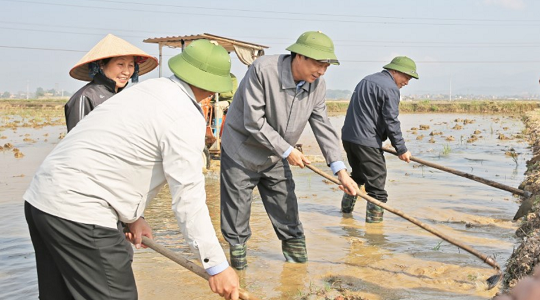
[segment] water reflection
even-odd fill
[[[388,212],[382,225],[365,223],[365,201],[359,198],[353,214],[344,215],[339,211],[342,192],[334,185],[308,169],[293,168],[301,220],[305,229],[309,262],[305,264],[286,263],[281,252],[281,243],[276,237],[258,194],[254,194],[251,221],[253,235],[248,244],[248,269],[239,273],[243,287],[264,299],[297,299],[311,289],[321,289],[327,284],[341,286],[353,292],[364,293],[370,299],[487,299],[497,291],[485,291],[484,282],[494,271],[475,257]],[[390,155],[386,155],[389,170],[387,186],[389,194],[388,204],[408,214],[483,253],[495,256],[502,266],[513,250],[515,225],[510,221],[518,206],[512,195],[467,179],[412,163],[407,164]],[[531,154],[525,141],[515,138],[510,140],[500,139],[499,133],[511,138],[520,133],[523,127],[519,120],[497,116],[467,115],[474,123],[455,122],[463,115],[400,115],[409,149],[417,157],[512,186],[518,186],[526,169],[525,162]],[[22,212],[21,197],[35,169],[57,140],[57,136],[65,128],[56,126],[39,129],[25,128],[16,133],[2,132],[27,155],[18,161],[11,153],[1,152],[0,183],[2,187],[0,201],[0,228],[5,233],[2,238],[0,286],[9,299],[37,298],[34,260]],[[167,263],[166,259],[148,249],[136,251],[135,268],[141,299],[220,299],[208,291],[207,284],[188,271]],[[183,240],[171,210],[169,190],[164,188],[146,211],[146,218],[152,227],[158,241],[191,260],[198,260]],[[207,202],[214,227],[226,252],[229,248],[221,236],[219,228],[219,175],[210,171],[206,181]],[[300,142],[307,155],[321,155],[308,127]],[[430,130],[413,132],[410,128],[429,123]],[[467,144],[467,139],[477,130],[481,131],[476,141]],[[518,155],[517,162],[505,154],[511,147]],[[337,128],[341,127],[343,116],[330,118]],[[39,142],[29,143],[22,141],[26,133]],[[317,162],[316,167],[331,172],[324,162]],[[442,135],[429,136],[432,131],[442,131]],[[49,142],[44,142],[43,133],[49,133]],[[423,140],[415,139],[420,133],[425,136]],[[448,136],[453,136],[455,141],[447,141]],[[462,129],[452,129],[459,123]],[[428,142],[432,137],[435,143]]]

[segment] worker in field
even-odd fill
[[[151,71],[157,67],[158,63],[157,59],[147,54],[143,51],[124,40],[111,34],[109,34],[89,51],[69,72],[70,76],[76,79],[90,82],[75,93],[65,105],[65,116],[68,133],[84,117],[99,105],[111,97],[124,89],[127,85],[130,79],[134,82],[138,82],[138,77]]]
[[[109,34],[92,48],[69,72],[71,77],[81,80],[90,82],[75,93],[64,106],[65,118],[68,133],[87,115],[98,106],[114,95],[123,90],[127,85],[130,79],[134,82],[138,82],[138,77],[153,70],[158,64],[157,59],[147,54],[143,51],[126,41],[111,34]],[[126,247],[133,257],[133,251],[131,245],[126,241]],[[121,231],[124,230],[123,224],[119,223],[117,228]]]
[[[116,227],[118,221],[125,223],[128,229],[127,237],[137,248],[144,247],[142,235],[152,239],[152,230],[143,216],[144,210],[165,183],[169,186],[172,198],[172,207],[184,238],[210,276],[209,283],[211,290],[227,299],[238,299],[239,280],[235,271],[230,267],[215,233],[206,204],[205,184],[202,172],[202,154],[204,146],[205,122],[199,102],[217,92],[231,90],[230,58],[225,49],[206,40],[198,40],[190,43],[182,53],[171,58],[168,65],[174,76],[148,80],[112,97],[87,116],[56,147],[45,159],[37,171],[23,197],[25,201],[25,214],[36,256],[39,292],[39,299],[100,299],[137,300],[137,290],[130,257],[124,243],[126,237]]]
[[[226,101],[230,104],[232,102],[234,94],[235,94],[238,88],[238,81],[236,76],[232,73],[231,72],[232,83],[233,87],[232,90],[223,93],[219,93],[219,101]]]
[[[355,195],[357,184],[350,178],[342,161],[338,135],[328,120],[325,101],[326,87],[323,77],[329,65],[339,65],[338,60],[334,52],[334,44],[330,38],[321,32],[311,31],[302,34],[293,45],[287,48],[291,53],[283,55],[263,56],[254,61],[241,81],[228,112],[224,128],[222,140],[221,173],[221,230],[225,239],[230,245],[231,266],[240,270],[247,267],[247,242],[252,234],[249,224],[253,191],[257,187],[274,229],[282,244],[282,251],[286,261],[302,263],[307,261],[306,241],[299,215],[297,199],[290,165],[303,167],[310,162],[301,152],[294,148],[307,123],[309,122],[327,163],[338,177],[341,183],[340,188],[351,195]]]
[[[402,55],[394,58],[391,62],[383,67],[383,71],[364,77],[356,87],[351,98],[342,130],[342,140],[352,171],[352,178],[360,185],[364,185],[365,190],[368,195],[382,202],[387,202],[388,195],[385,189],[387,171],[382,147],[382,143],[388,138],[397,152],[399,159],[410,163],[411,154],[405,144],[402,134],[400,122],[398,118],[399,113],[400,89],[408,84],[411,78],[418,79],[415,61]],[[366,217],[366,223],[378,223],[383,221],[383,209],[377,205],[367,202]],[[349,213],[353,211],[357,196],[343,194],[341,206],[342,212]]]

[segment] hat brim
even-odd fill
[[[81,59],[69,72],[70,76],[76,79],[87,81],[91,81],[92,79],[89,74],[88,64],[102,59],[125,56],[131,56],[147,58],[144,62],[139,63],[139,75],[142,75],[151,71],[158,66],[158,60],[154,57],[149,55],[140,49],[126,41],[111,34],[109,34],[100,41],[87,53]]]
[[[69,72],[70,76],[76,79],[84,81],[91,81],[92,79],[89,74],[88,64],[92,62],[97,61],[104,59],[116,57],[126,56],[130,56],[146,58],[145,62],[139,63],[139,76],[150,72],[155,69],[158,65],[158,61],[155,57],[148,55],[142,55],[139,53],[135,54],[129,54],[115,55],[102,57],[76,65]]]
[[[224,76],[213,74],[209,72],[206,72],[194,66],[184,59],[182,55],[178,55],[168,60],[169,67],[176,76],[186,82],[196,87],[207,91],[219,93],[231,91],[232,89],[232,80],[230,74]],[[170,67],[174,64],[174,68]]]
[[[308,46],[295,43],[287,48],[286,50],[305,56],[313,59],[319,61],[326,61],[333,65],[340,65],[339,61],[334,53],[323,51],[319,49],[313,48]]]
[[[416,79],[419,79],[419,75],[413,70],[407,69],[402,66],[391,63],[390,63],[382,67],[385,69],[389,69],[401,72],[402,73],[406,74]]]

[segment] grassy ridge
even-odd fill
[[[27,99],[29,100],[23,99],[6,99],[0,100],[0,109],[12,108],[16,107],[23,108],[43,108],[56,107],[60,105],[63,106],[70,98],[60,98],[58,99]]]
[[[516,101],[510,100],[490,101],[486,100],[478,101],[435,101],[424,100],[420,101],[400,101],[400,113],[455,113],[459,112],[464,113],[504,113],[511,114],[522,113],[540,108],[540,101]],[[347,101],[327,101],[328,112],[346,112],[349,102]]]
[[[400,113],[495,113],[502,113],[511,114],[528,112],[540,107],[540,101],[524,101],[504,100],[492,101],[488,100],[468,101],[435,101],[424,100],[420,101],[400,101]],[[0,110],[19,108],[20,109],[38,108],[46,109],[63,110],[63,105],[67,102],[68,98],[64,99],[49,99],[9,100],[0,100]],[[328,111],[336,113],[345,113],[349,105],[349,101],[337,100],[330,100],[325,103],[327,103]]]

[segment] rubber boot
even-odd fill
[[[232,267],[238,270],[242,270],[246,268],[247,266],[247,259],[246,254],[247,248],[246,244],[237,244],[235,245],[230,245],[230,255],[231,267]]]
[[[380,206],[370,203],[372,202],[367,202],[366,207],[366,223],[381,223],[383,220],[383,216],[384,210]]]
[[[307,252],[306,248],[305,237],[295,238],[282,241],[282,251],[287,262],[299,263],[303,263],[307,262]]]
[[[343,193],[343,195],[341,203],[341,212],[346,213],[352,213],[353,210],[358,196],[352,196],[346,193]]]

